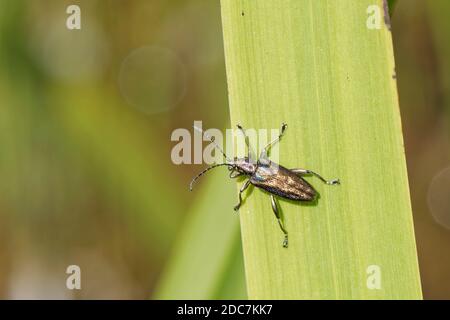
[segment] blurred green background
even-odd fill
[[[229,128],[226,85],[219,2],[202,0],[169,1],[155,0],[92,0],[86,1],[36,0],[0,0],[0,298],[59,298],[63,299],[118,298],[245,298],[242,259],[239,240],[238,219],[232,209],[237,196],[225,170],[201,181],[196,192],[189,193],[188,182],[204,165],[175,165],[171,162],[172,132],[177,128],[190,128],[195,120],[202,120],[206,128]],[[425,298],[450,298],[450,22],[450,2],[445,0],[399,0],[396,5],[392,20],[399,92],[422,283]],[[67,265],[78,264],[82,271],[82,290],[68,290],[65,285]],[[67,6],[72,4],[81,6],[81,30],[66,29]]]

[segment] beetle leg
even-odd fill
[[[329,185],[333,185],[340,184],[340,180],[339,179],[335,179],[328,181],[318,174],[312,171],[307,169],[302,169],[297,168],[293,169],[290,169],[291,172],[301,175],[313,175],[319,178],[320,180]]]
[[[271,197],[271,202],[272,208],[276,217],[280,228],[284,234],[283,247],[286,248],[288,247],[288,233],[284,227],[278,208],[278,206],[274,196],[272,194]]]
[[[280,140],[284,133],[287,127],[287,124],[283,123],[281,129],[281,131],[278,137],[265,146],[260,155],[260,158],[266,158],[268,157],[268,153],[271,147]]]
[[[235,211],[239,210],[240,207],[242,203],[242,193],[247,189],[250,184],[250,180],[247,180],[243,185],[240,190],[239,195],[239,202],[234,208]]]
[[[250,146],[249,139],[246,133],[244,128],[239,124],[237,124],[237,128],[241,131],[244,136],[246,145],[248,150],[247,157],[248,155],[249,160],[253,160],[254,158],[254,156],[252,150],[253,150]]]

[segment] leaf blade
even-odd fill
[[[241,209],[241,224],[248,292],[250,298],[261,299],[271,298],[356,299],[422,298],[418,269],[396,85],[391,34],[383,19],[381,31],[366,29],[366,10],[371,1],[343,1],[331,3],[324,1],[221,1],[231,118],[232,122],[255,128],[278,128],[284,121],[291,125],[280,146],[280,162],[288,167],[302,167],[314,170],[329,178],[341,177],[342,185],[336,188],[321,185],[317,180],[310,180],[322,196],[317,205],[307,206],[281,201],[286,225],[290,234],[290,248],[284,251],[280,244],[281,235],[272,213],[267,195],[260,192],[254,192]],[[381,290],[370,290],[367,286],[367,268],[374,264],[380,266],[383,281]],[[382,13],[384,7],[382,1],[377,1]]]

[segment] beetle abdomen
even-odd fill
[[[269,166],[259,167],[253,176],[251,177],[250,182],[254,185],[268,192],[290,200],[301,201],[313,201],[317,193],[313,187],[306,181],[298,175],[283,167],[273,163]]]

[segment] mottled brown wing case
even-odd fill
[[[250,182],[254,185],[271,193],[287,199],[302,201],[310,201],[314,199],[316,192],[312,186],[307,182],[296,174],[281,166],[276,167],[276,163],[269,166],[258,167],[256,173],[251,177]]]

